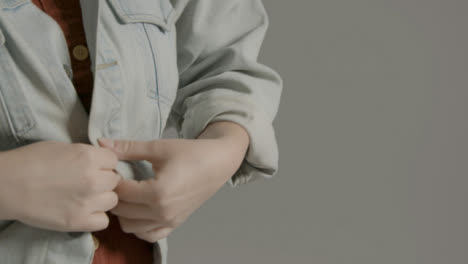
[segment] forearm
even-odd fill
[[[248,148],[250,141],[249,135],[247,132],[247,130],[240,125],[234,122],[228,121],[216,121],[208,124],[204,130],[200,134],[196,139],[219,139],[223,142],[227,144],[227,148],[233,152],[233,154],[240,158],[241,162]]]
[[[200,139],[211,139],[228,138],[239,145],[239,147],[247,149],[249,142],[249,136],[246,130],[240,125],[236,123],[229,121],[215,121],[217,122],[212,122],[206,126],[206,127],[197,138]]]

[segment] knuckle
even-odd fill
[[[78,159],[86,163],[87,164],[91,164],[96,160],[94,151],[92,147],[84,146],[78,148],[77,153]]]
[[[108,216],[106,215],[108,214],[103,213],[103,219],[104,219],[100,227],[99,226],[99,230],[101,230],[105,229],[109,226],[110,222],[110,220]]]
[[[163,188],[162,185],[158,184],[152,184],[151,187],[151,191],[153,199],[154,204],[158,204],[162,203],[167,196],[167,188]]]
[[[163,222],[167,224],[172,222],[174,217],[173,218],[172,210],[167,206],[161,206],[159,210],[160,210],[160,217]]]
[[[111,192],[110,197],[111,195],[112,202],[111,206],[110,210],[111,209],[118,205],[119,199],[118,194],[115,192]]]
[[[118,156],[114,153],[111,154],[113,155],[111,159],[112,159],[112,167],[115,168],[116,168],[119,162]]]
[[[85,171],[82,178],[84,186],[88,191],[95,192],[98,190],[98,180],[96,176],[89,170],[85,170]]]
[[[65,228],[66,229],[72,231],[78,231],[79,229],[78,223],[77,222],[78,216],[72,212],[68,212],[63,218],[62,220],[62,224]]]
[[[134,142],[131,140],[119,140],[114,143],[117,150],[118,149],[122,151],[120,152],[126,153],[133,149]]]
[[[164,204],[163,199],[161,199],[158,195],[154,194],[153,194],[148,203],[148,205],[156,211],[163,212],[160,210],[164,210],[161,208],[164,208]]]
[[[106,157],[110,159],[111,160],[114,167],[118,165],[117,164],[119,160],[117,154],[113,151],[109,149],[105,148],[102,148],[103,151],[105,151]]]
[[[123,178],[124,177],[120,174],[116,172],[112,172],[113,174],[113,176],[112,181],[113,185],[117,185]]]
[[[98,219],[99,217],[99,221],[92,221],[90,220],[87,224],[87,230],[92,232],[106,229],[109,225],[110,221],[106,213],[100,213]]]
[[[76,202],[76,206],[74,210],[69,214],[77,216],[82,215],[86,212],[90,210],[90,206],[92,203],[87,199],[81,199]]]

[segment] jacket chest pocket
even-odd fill
[[[10,56],[7,47],[6,38],[1,29],[0,30],[0,123],[0,148],[4,149],[8,146],[14,147],[20,143],[25,143],[27,139],[26,135],[36,124],[32,111],[29,105],[18,75],[17,66]]]
[[[171,108],[176,96],[178,81],[177,56],[175,26],[173,20],[175,13],[172,5],[169,0],[141,0],[137,1],[129,0],[107,0],[118,21],[124,26],[132,28],[131,40],[129,40],[134,49],[137,49],[135,63],[139,64],[144,74],[139,76],[144,76],[146,85],[146,96],[158,101],[159,113],[160,113],[159,136],[161,135]]]

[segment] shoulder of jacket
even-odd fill
[[[168,0],[171,4],[173,8],[173,11],[169,19],[169,20],[175,24],[187,7],[191,8],[195,7],[199,4],[206,7],[212,4],[214,8],[218,8],[221,6],[227,6],[226,8],[232,7],[242,3],[249,3],[258,7],[259,5],[263,12],[265,12],[263,5],[262,0]],[[189,3],[190,5],[192,7],[189,7]]]

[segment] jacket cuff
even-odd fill
[[[271,119],[252,100],[249,96],[225,89],[214,89],[209,91],[200,93],[187,98],[184,102],[184,108],[188,110],[184,112],[183,119],[181,124],[180,133],[183,138],[196,139],[209,123],[216,121],[230,121],[238,124],[245,128],[248,133],[250,140],[249,145],[241,165],[228,182],[233,187],[251,182],[260,178],[270,178],[276,175],[278,168],[278,148],[275,134]]]

